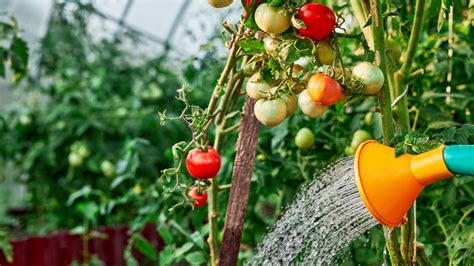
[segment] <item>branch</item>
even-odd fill
[[[371,12],[373,23],[373,33],[376,59],[376,63],[381,69],[384,74],[385,82],[386,83],[388,82],[386,58],[384,43],[384,29],[380,6],[378,0],[370,0]],[[382,113],[384,144],[389,145],[394,135],[393,115],[391,105],[391,98],[390,87],[385,84],[381,93],[379,93],[379,100]],[[391,229],[384,226],[385,238],[392,265],[401,265],[402,261],[403,261],[399,250],[396,229]]]

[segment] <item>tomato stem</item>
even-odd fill
[[[225,114],[231,110],[230,105],[233,109],[233,102],[229,104],[229,98],[233,98],[230,102],[232,102],[235,94],[233,90],[237,90],[241,84],[240,80],[244,77],[237,73],[235,78],[233,77],[238,60],[238,53],[240,50],[236,44],[243,36],[245,28],[245,23],[251,14],[244,8],[237,33],[232,35],[232,40],[229,47],[229,53],[223,70],[218,80],[213,92],[206,111],[208,117],[215,113],[219,98],[220,100],[218,111],[215,119],[216,131],[213,148],[219,153],[221,150],[224,137],[228,132],[222,130],[226,126],[228,119],[223,119]],[[218,240],[218,213],[217,202],[219,187],[216,176],[210,180],[210,185],[208,195],[208,221],[209,231],[208,242],[210,249],[211,265],[214,266],[218,264],[219,245]],[[221,89],[225,89],[224,95],[220,96]],[[206,131],[211,124],[208,123],[205,128]],[[226,81],[226,86],[224,87]]]
[[[391,96],[390,87],[388,86],[387,69],[384,44],[384,29],[379,0],[370,0],[370,9],[373,21],[372,26],[372,35],[374,43],[376,64],[379,65],[384,74],[385,82],[383,89],[379,94],[379,99],[382,116],[384,143],[389,146],[394,135],[393,117],[391,103]],[[392,265],[401,265],[403,261],[399,248],[398,241],[398,234],[396,228],[390,233],[391,229],[384,227],[387,248],[391,259]]]

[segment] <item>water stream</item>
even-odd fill
[[[353,172],[353,157],[348,157],[340,160],[329,167],[312,182],[302,187],[293,203],[288,206],[283,216],[265,237],[259,246],[255,255],[249,264],[256,265],[291,265],[295,264],[314,265],[328,265],[339,251],[378,223],[367,210],[359,196]]]

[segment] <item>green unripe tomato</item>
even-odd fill
[[[258,27],[263,31],[270,34],[277,35],[282,33],[289,29],[291,25],[290,14],[282,7],[276,7],[270,6],[265,3],[260,5],[259,5],[255,12],[255,21]]]
[[[287,115],[287,107],[285,102],[281,98],[277,98],[271,100],[261,99],[256,102],[254,106],[254,110],[256,118],[263,124],[269,127],[274,127],[281,123],[285,119]]]
[[[395,62],[399,63],[400,61],[402,50],[401,52],[401,47],[400,43],[392,39],[387,39],[385,43],[387,52],[392,58]]]
[[[31,124],[32,120],[30,116],[28,115],[22,115],[19,117],[19,121],[21,125],[26,126]]]
[[[319,62],[320,63],[324,65],[332,65],[335,59],[335,53],[331,45],[326,41],[319,41],[317,45],[317,58]]]
[[[90,152],[88,148],[83,144],[79,146],[77,150],[78,155],[82,157],[83,158],[85,158],[89,156],[90,154]]]
[[[272,88],[271,85],[264,80],[260,73],[256,73],[250,77],[247,82],[246,87],[246,92],[249,97],[255,100],[258,100],[264,98],[270,90]]]
[[[310,129],[306,128],[303,128],[299,130],[295,138],[295,143],[298,148],[303,149],[307,149],[311,148],[314,144],[315,142],[315,138],[314,134]]]
[[[357,149],[361,143],[365,142],[365,141],[373,139],[373,138],[372,134],[367,131],[363,130],[359,129],[361,130],[358,130],[354,133],[353,138],[351,143],[351,147],[355,149]]]
[[[362,93],[368,95],[372,95],[378,93],[382,87],[384,83],[384,77],[383,73],[380,68],[368,62],[362,62],[355,66],[352,72],[352,79],[360,82],[363,86]]]
[[[348,146],[346,146],[344,151],[347,156],[351,156],[355,154],[356,150],[354,147]]]
[[[83,163],[83,157],[78,154],[78,153],[73,152],[68,155],[68,160],[69,164],[73,167],[78,167],[82,165]]]
[[[371,126],[373,121],[373,112],[368,112],[364,117],[364,124],[368,126]]]
[[[105,176],[110,178],[115,176],[115,167],[110,161],[106,160],[104,162],[103,160],[100,166],[102,172]]]
[[[279,43],[276,39],[269,37],[265,37],[263,40],[264,44],[264,48],[267,53],[275,57],[276,55],[276,51]]]

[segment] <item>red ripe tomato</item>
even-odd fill
[[[197,187],[193,187],[188,191],[188,195],[191,199],[195,200],[191,203],[196,207],[200,207],[206,204],[207,202],[208,194],[205,192],[200,193]]]
[[[309,96],[316,102],[321,104],[325,106],[329,106],[334,104],[339,101],[342,97],[342,89],[339,83],[333,79],[329,77],[319,73],[312,76],[308,82],[308,86],[307,87]]]
[[[221,164],[221,160],[220,156],[217,152],[213,147],[209,146],[207,151],[203,151],[198,148],[196,148],[189,152],[186,161],[186,167],[190,175],[195,178],[200,179],[208,179],[212,178],[216,176],[220,169]]]
[[[306,26],[304,29],[297,29],[299,33],[303,36],[307,37],[315,41],[324,39],[329,36],[335,27],[336,23],[336,17],[333,11],[325,5],[316,3],[308,3],[301,7],[296,15],[296,18],[304,22]]]

